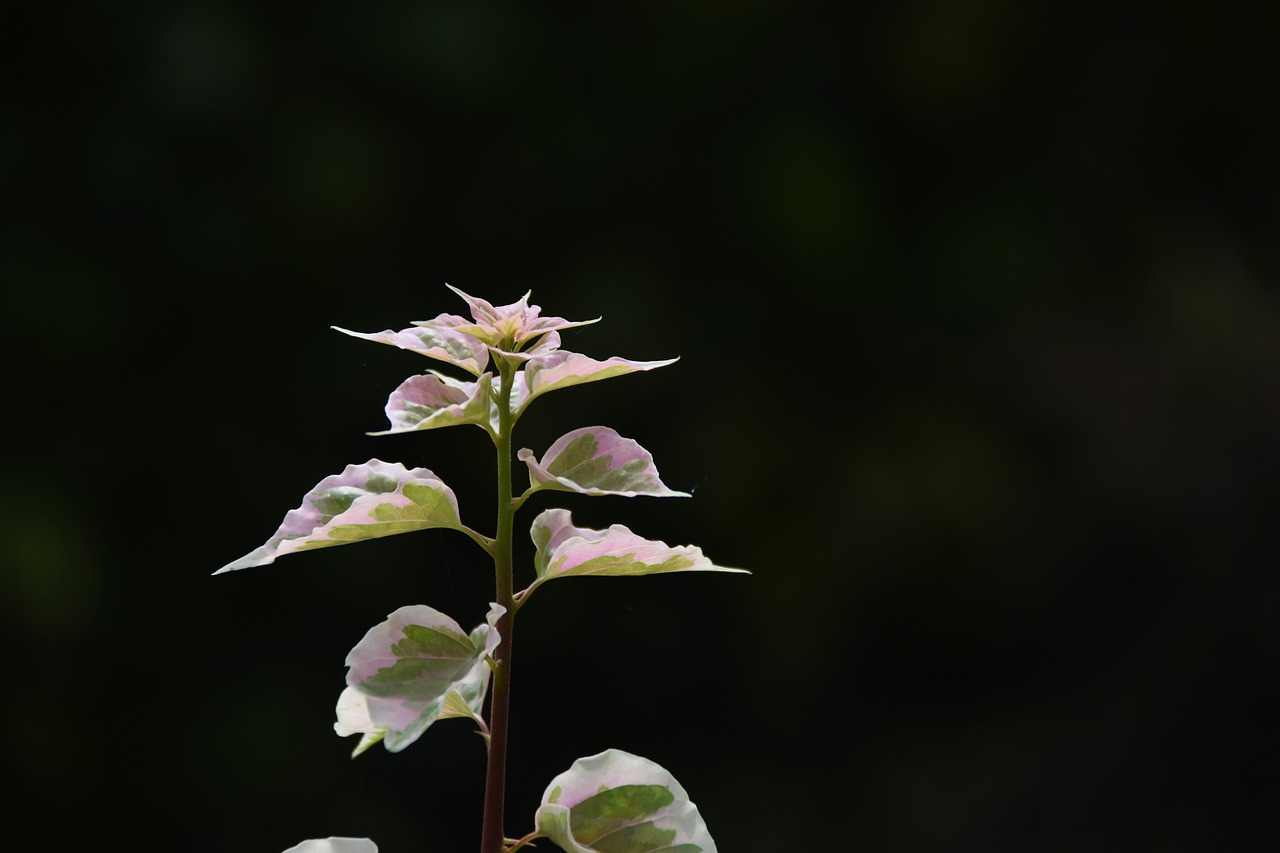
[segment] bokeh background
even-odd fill
[[[754,573],[557,582],[531,599],[517,630],[507,831],[525,833],[546,783],[575,759],[614,745],[653,758],[684,783],[724,851],[1272,851],[1280,844],[1276,785],[1280,582],[1274,559],[1280,405],[1276,6],[1264,4],[1054,4],[920,0],[896,4],[400,2],[298,6],[185,2],[59,5],[8,30],[9,88],[0,136],[6,416],[0,616],[8,656],[0,754],[9,791],[3,837],[15,849],[78,850],[103,837],[134,851],[275,853],[310,836],[371,836],[384,852],[474,850],[480,826],[484,748],[463,722],[448,720],[398,756],[377,749],[354,761],[330,727],[348,648],[396,606],[425,602],[475,625],[491,593],[484,557],[461,535],[438,530],[285,559],[272,566],[212,579],[213,570],[259,545],[316,480],[373,456],[431,468],[458,491],[465,521],[491,527],[491,447],[478,429],[375,438],[387,394],[407,375],[436,365],[329,329],[376,331],[466,308],[445,283],[502,305],[526,293],[550,315],[603,321],[566,337],[565,347],[599,357],[682,358],[663,370],[555,393],[531,409],[516,442],[539,450],[571,427],[607,423],[652,450],[665,480],[692,500],[535,498],[532,508],[565,505],[588,527],[617,523]]]

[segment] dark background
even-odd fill
[[[546,783],[575,759],[614,745],[659,761],[687,787],[723,851],[1271,851],[1280,844],[1276,797],[1280,579],[1274,565],[1280,363],[1277,17],[1274,5],[912,2],[875,7],[746,1],[642,4],[392,3],[277,9],[254,3],[72,4],[7,32],[10,88],[0,141],[7,420],[0,607],[8,663],[0,748],[11,793],[3,837],[13,849],[74,850],[96,836],[133,850],[275,853],[310,836],[371,836],[384,852],[474,850],[480,827],[484,749],[461,721],[446,721],[398,756],[377,749],[353,762],[330,726],[348,649],[395,607],[426,602],[473,626],[492,592],[483,555],[460,534],[434,531],[288,558],[272,566],[211,579],[213,570],[259,545],[318,479],[373,456],[431,468],[457,491],[466,522],[492,529],[492,448],[474,428],[374,439],[387,393],[428,360],[330,331],[331,324],[372,332],[466,308],[445,283],[503,305],[529,291],[549,315],[603,321],[565,336],[565,347],[597,357],[682,358],[674,367],[551,394],[530,409],[516,443],[539,450],[571,427],[607,423],[651,449],[667,484],[697,493],[686,501],[539,495],[526,512],[563,504],[587,527],[617,522],[754,574],[575,580],[544,587],[519,618],[507,832],[524,834]]]

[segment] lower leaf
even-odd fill
[[[310,839],[288,849],[282,853],[378,853],[378,847],[368,839],[362,839],[338,837],[331,837],[324,839]]]
[[[620,750],[613,749],[576,761],[570,769],[556,777],[547,788],[535,818],[538,833],[545,836],[570,853],[716,853],[716,847],[694,803],[670,773],[656,763]]]

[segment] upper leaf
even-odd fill
[[[461,716],[479,718],[491,673],[486,660],[501,642],[495,625],[506,609],[493,603],[485,623],[466,635],[455,620],[425,605],[402,607],[390,614],[387,620],[371,629],[346,658],[348,687],[339,700],[336,730],[340,735],[364,734],[353,755],[357,755],[380,738],[388,751],[397,752],[414,742],[439,718]]]
[[[552,780],[535,815],[537,831],[571,853],[718,853],[699,811],[681,786],[666,769],[651,761],[615,748],[577,761],[569,769]]]
[[[600,361],[581,354],[559,350],[529,360],[523,372],[527,389],[519,407],[522,411],[534,398],[550,391],[640,371],[647,371],[675,363],[679,358],[654,361],[636,361],[615,357]]]
[[[384,409],[392,426],[387,430],[371,432],[370,435],[387,435],[464,424],[487,426],[494,416],[491,412],[491,374],[485,373],[475,382],[462,381],[434,371],[413,376],[406,380],[391,394]]]
[[[351,336],[390,345],[453,364],[477,376],[482,374],[489,362],[489,351],[483,342],[470,335],[443,324],[406,329],[400,331],[386,330],[375,333],[359,333],[336,326],[331,328]]]
[[[615,524],[603,531],[572,526],[570,512],[563,509],[548,509],[535,518],[530,532],[536,548],[535,565],[538,579],[520,595],[525,597],[536,587],[550,579],[567,576],[596,575],[626,576],[685,571],[710,571],[748,573],[742,569],[714,565],[696,546],[669,546],[665,542],[643,539],[624,526]]]
[[[689,493],[670,490],[661,482],[650,453],[633,440],[621,436],[610,427],[597,426],[578,429],[565,434],[551,445],[540,461],[535,459],[530,449],[520,449],[517,457],[528,466],[532,490],[547,489],[574,491],[588,495],[657,496],[689,496]]]
[[[373,459],[363,465],[348,465],[342,473],[325,478],[306,495],[301,506],[287,513],[282,524],[264,545],[219,569],[216,574],[272,563],[277,557],[299,551],[331,546],[429,528],[449,528],[470,532],[460,521],[456,498],[451,489],[426,468],[407,469],[403,465]]]

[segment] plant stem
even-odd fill
[[[511,487],[512,473],[511,456],[513,421],[509,404],[516,370],[504,360],[500,366],[501,380],[497,403],[498,428],[496,437],[498,497],[496,530],[492,553],[496,580],[496,602],[507,610],[495,625],[501,640],[493,655],[496,664],[493,674],[489,726],[490,730],[481,853],[502,853],[504,846],[504,809],[509,696],[512,653],[512,631],[515,609],[513,594],[513,522],[515,510]]]

